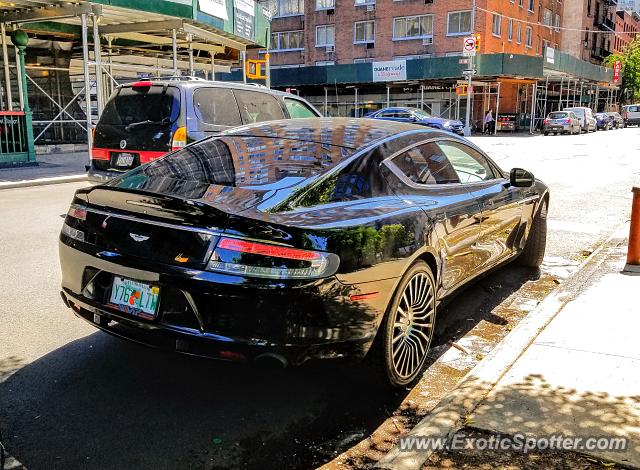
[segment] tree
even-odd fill
[[[620,60],[622,64],[622,80],[620,85],[622,105],[629,101],[635,101],[640,98],[640,37],[637,37],[630,43],[622,54],[612,54],[605,59],[604,64],[609,67],[613,67],[616,61]]]

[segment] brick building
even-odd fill
[[[564,0],[564,20],[563,27],[567,28],[564,32],[561,50],[584,61],[589,61],[595,64],[601,64],[604,58],[613,53],[615,24],[617,5],[617,0]]]
[[[616,15],[615,20],[615,29],[616,33],[613,39],[612,52],[618,54],[624,52],[629,43],[635,39],[640,28],[640,15],[634,11],[619,10]]]
[[[463,37],[473,33],[482,35],[480,53],[510,53],[528,55],[541,55],[546,44],[558,48],[561,37],[559,27],[562,22],[562,2],[557,0],[476,0],[476,15],[472,11],[473,0],[278,0],[276,14],[272,22],[271,65],[275,67],[307,65],[325,65],[387,60],[433,57],[461,54]]]

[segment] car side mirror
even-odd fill
[[[510,185],[514,187],[530,187],[534,185],[535,179],[534,175],[530,172],[526,170],[519,168],[513,168],[510,173]]]

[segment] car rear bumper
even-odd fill
[[[571,124],[567,123],[566,124],[544,125],[543,127],[543,131],[546,132],[570,132],[572,128]]]
[[[334,278],[303,283],[264,282],[247,285],[250,281],[244,278],[169,266],[165,267],[133,260],[120,260],[118,264],[80,250],[61,241],[59,246],[62,271],[62,296],[65,303],[78,316],[104,331],[135,342],[175,352],[224,360],[251,361],[267,356],[281,358],[285,364],[297,365],[312,359],[363,357],[371,345],[384,311],[376,301],[352,301],[350,296],[364,293],[356,286],[346,286]],[[149,320],[123,312],[108,303],[111,281],[116,275],[160,286],[159,308],[155,319]]]

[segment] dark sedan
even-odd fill
[[[394,108],[387,108],[376,111],[367,115],[368,118],[387,120],[396,122],[413,123],[430,127],[436,129],[452,132],[461,136],[464,135],[464,126],[462,122],[457,120],[453,120],[432,116],[422,110],[416,108],[400,107]]]
[[[108,332],[130,340],[183,353],[234,361],[267,361],[296,365],[311,359],[364,357],[394,386],[405,386],[418,377],[427,357],[439,304],[475,277],[512,260],[533,268],[540,265],[545,251],[548,188],[525,170],[514,169],[509,176],[476,146],[454,135],[420,126],[369,119],[320,118],[269,122],[235,129],[198,142],[98,186],[77,190],[59,238],[63,301],[80,317]]]
[[[597,129],[607,131],[612,129],[614,121],[610,115],[606,113],[597,113],[593,116],[596,119]]]

